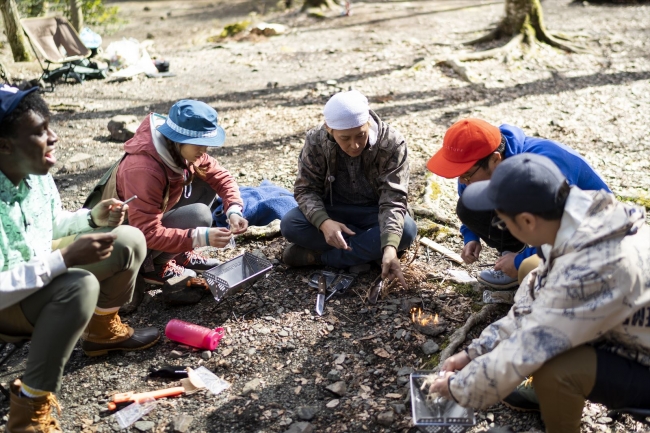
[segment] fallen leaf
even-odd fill
[[[340,402],[338,399],[333,399],[335,400],[332,400],[326,404],[326,407],[330,408],[334,408],[338,406]]]
[[[301,390],[302,390],[302,386],[296,386],[298,387],[294,388],[294,392],[296,395],[300,394]]]
[[[402,395],[397,393],[389,393],[384,396],[387,398],[398,399],[402,397]]]
[[[259,395],[254,393],[251,393],[250,396],[252,400],[259,400]]]
[[[221,354],[224,358],[233,352],[233,348],[228,348],[224,350],[223,350]]]
[[[342,335],[345,338],[350,338],[352,334],[351,333],[343,332]]]
[[[377,348],[374,350],[374,354],[380,357],[385,358],[390,358],[390,354],[383,348]]]

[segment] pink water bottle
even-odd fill
[[[167,323],[165,330],[165,335],[171,340],[187,345],[212,351],[216,348],[224,334],[224,329],[219,327],[212,330],[201,326],[176,319],[172,319]]]

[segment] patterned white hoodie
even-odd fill
[[[584,191],[572,186],[567,202],[555,244],[542,246],[542,251],[546,259],[524,281],[516,293],[515,302],[507,316],[489,326],[468,346],[468,354],[472,361],[450,379],[450,391],[459,404],[466,407],[485,408],[504,398],[526,377],[532,374],[551,358],[572,348],[588,343],[608,345],[620,354],[650,366],[650,229],[645,222],[645,210],[636,206],[618,202],[613,195],[602,191]]]

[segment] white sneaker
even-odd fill
[[[482,271],[481,271],[477,279],[483,284],[496,290],[505,290],[513,288],[518,286],[518,279],[510,277],[501,271],[491,269]]]

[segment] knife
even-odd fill
[[[336,294],[345,287],[345,281],[342,277],[337,283],[332,290],[332,291],[325,299],[325,301],[329,300],[332,296]]]
[[[325,276],[321,274],[318,280],[318,291],[315,310],[319,316],[323,315],[325,299],[327,285]]]
[[[373,282],[371,286],[370,292],[368,298],[368,302],[372,305],[376,304],[381,293],[383,286],[383,280],[380,274]]]

